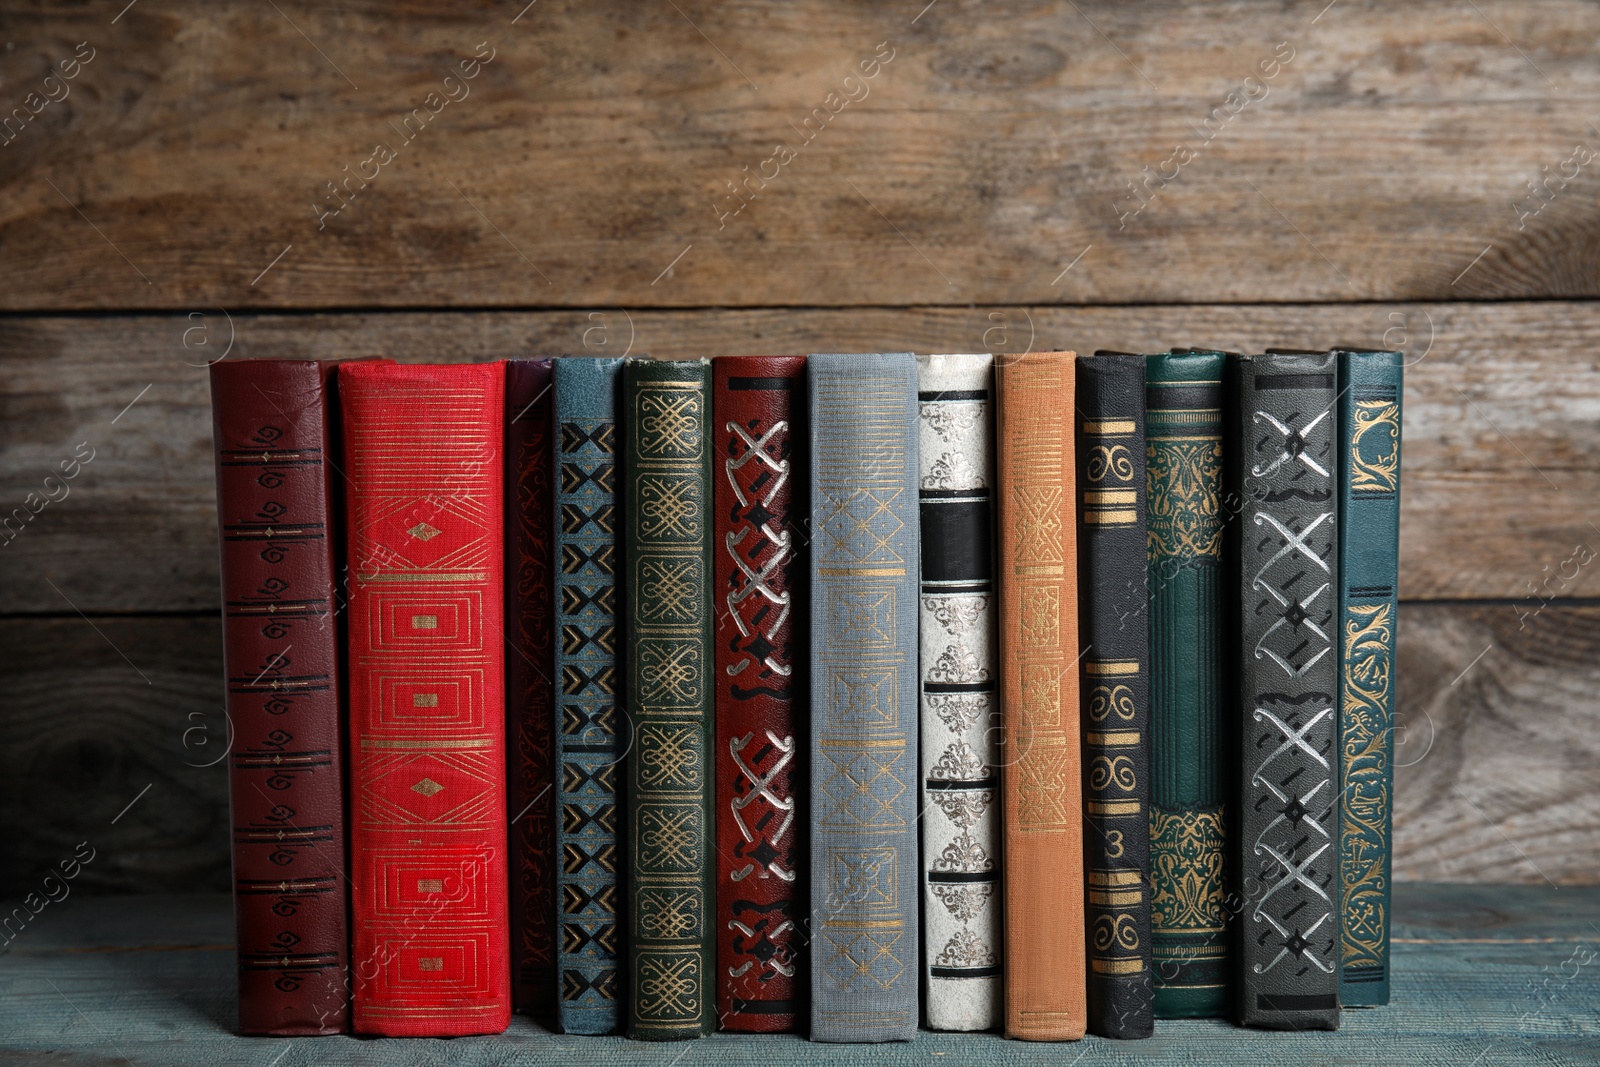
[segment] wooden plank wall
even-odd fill
[[[841,0],[455,4],[40,3],[18,1],[0,15],[0,519],[13,514],[63,461],[80,461],[66,494],[0,536],[0,823],[12,833],[0,891],[20,894],[84,839],[98,850],[79,883],[106,892],[225,888],[228,851],[206,359],[381,354],[417,362],[565,352],[686,357],[742,352],[987,350],[1384,345],[1408,353],[1396,872],[1406,879],[1575,883],[1600,881],[1600,254],[1599,9],[1584,3],[1148,3],[943,0],[866,5]]]

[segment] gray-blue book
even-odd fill
[[[626,739],[618,712],[621,590],[617,404],[623,359],[561,358],[554,365],[557,626],[556,658],[559,843],[559,1025],[568,1034],[611,1034],[620,1026],[619,866],[620,783]]]
[[[811,867],[812,1040],[842,1042],[913,1040],[919,1021],[919,863],[916,812],[918,761],[918,369],[912,354],[811,355],[809,366],[811,453],[812,812]]]

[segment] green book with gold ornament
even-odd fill
[[[627,914],[629,974],[626,1036],[638,1040],[697,1038],[715,1028],[715,933],[710,927],[715,871],[712,801],[713,687],[712,683],[710,367],[706,360],[676,362],[635,358],[625,363],[623,388],[625,577],[627,616],[625,710],[632,727],[626,774]]]
[[[1146,357],[1149,616],[1151,667],[1151,872],[1154,1003],[1156,1018],[1209,1017],[1229,1013],[1231,972],[1226,888],[1227,770],[1231,751],[1224,697],[1227,663],[1222,621],[1228,587],[1223,572],[1223,538],[1227,511],[1223,499],[1223,352],[1182,351]]]

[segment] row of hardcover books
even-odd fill
[[[1156,1018],[1229,1015],[1250,1026],[1336,1029],[1342,1005],[1386,1004],[1402,362],[1396,352],[1172,352],[1156,355],[828,355],[671,361],[558,358],[447,366],[261,360],[213,365],[242,1031],[440,1036],[500,1032],[515,1008],[565,1032],[670,1039],[726,1030],[805,1033],[826,1041],[910,1040],[920,1025],[1040,1040],[1149,1036]]]

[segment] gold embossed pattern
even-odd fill
[[[1084,922],[1083,810],[1080,748],[1075,506],[1074,357],[1072,353],[1036,353],[997,362],[999,468],[1003,487],[999,503],[1000,673],[1005,734],[1003,757],[1005,918],[1004,1019],[1007,1036],[1038,1040],[1077,1039],[1087,1027],[1087,957]],[[1113,474],[1121,457],[1108,452],[1098,460],[1102,474]],[[1127,935],[1114,927],[1096,933],[1109,946]]]

